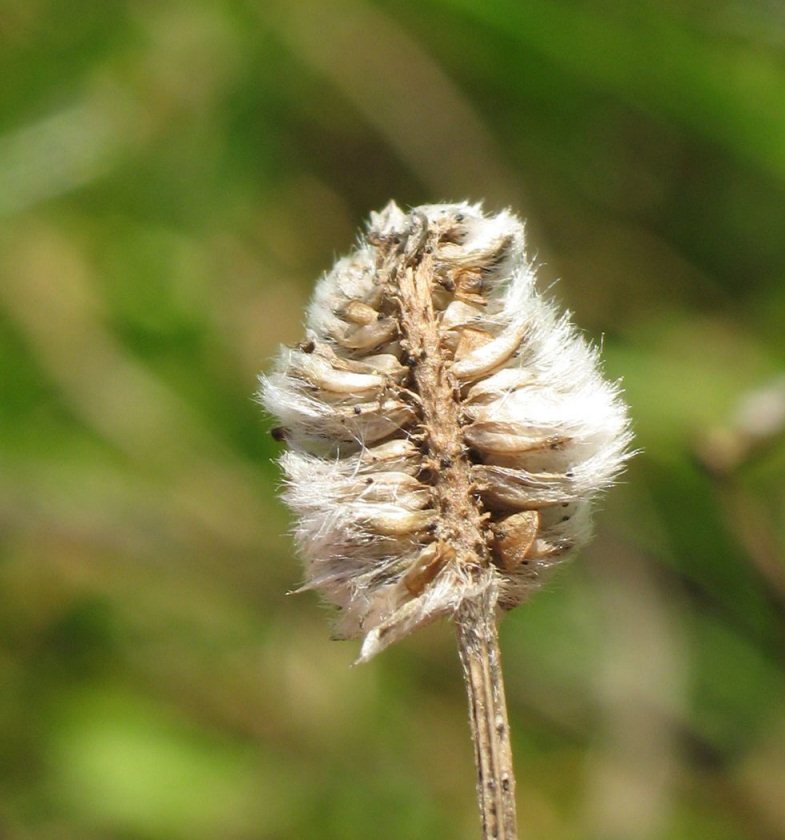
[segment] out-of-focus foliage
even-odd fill
[[[0,404],[0,835],[11,840],[350,838],[473,838],[477,831],[464,699],[450,628],[438,625],[363,668],[349,670],[357,646],[328,641],[326,617],[309,596],[285,598],[300,578],[276,491],[275,445],[252,399],[255,375],[281,342],[295,342],[313,279],[350,245],[357,224],[391,197],[408,204],[469,197],[527,215],[543,278],[592,336],[603,341],[609,373],[624,377],[642,453],[603,505],[595,544],[545,591],[505,620],[502,632],[525,838],[772,840],[785,837],[785,461],[775,390],[734,421],[746,394],[775,380],[785,361],[785,10],[767,0],[483,0],[189,0],[5,0],[0,7]],[[764,444],[746,445],[756,426],[767,420]]]

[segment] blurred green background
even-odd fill
[[[543,281],[593,339],[603,341],[609,375],[623,377],[642,453],[599,507],[596,541],[537,598],[505,619],[502,636],[517,764],[522,837],[543,840],[774,840],[785,836],[785,399],[785,171],[785,6],[764,0],[605,1],[517,0],[203,0],[1,0],[0,22],[0,836],[6,840],[260,840],[264,838],[473,838],[479,836],[463,690],[450,627],[434,626],[361,668],[350,669],[357,644],[329,642],[328,616],[311,595],[284,597],[300,581],[273,461],[278,449],[253,398],[256,374],[283,344],[300,339],[302,313],[316,276],[351,246],[358,225],[392,196],[404,205],[468,197],[524,214]]]

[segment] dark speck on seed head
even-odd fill
[[[286,429],[283,427],[276,427],[270,430],[270,434],[273,439],[279,442],[285,441],[285,437]]]
[[[355,405],[353,409],[353,411],[355,415],[359,415],[362,413],[362,409],[359,405]]]

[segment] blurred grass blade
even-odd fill
[[[762,49],[760,44],[750,44],[693,31],[660,8],[637,3],[634,14],[623,15],[606,9],[602,15],[590,6],[557,2],[501,0],[481,4],[468,0],[434,0],[468,14],[484,24],[498,30],[580,78],[661,119],[669,120],[704,140],[717,143],[736,156],[785,181],[785,68],[777,55]]]
[[[111,105],[99,99],[77,104],[0,136],[0,217],[15,215],[42,201],[59,196],[88,183],[109,171],[132,140],[128,130],[132,122],[132,112],[129,104],[115,99]]]

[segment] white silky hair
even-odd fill
[[[501,607],[508,609],[524,601],[542,582],[548,569],[567,558],[591,537],[591,498],[614,482],[629,455],[631,436],[627,411],[618,384],[607,381],[600,371],[598,353],[536,288],[536,269],[526,253],[524,225],[509,211],[487,216],[478,203],[424,205],[408,213],[392,204],[371,216],[367,236],[320,279],[307,313],[306,339],[298,348],[282,350],[272,374],[261,377],[261,402],[280,422],[289,450],[281,456],[286,500],[297,518],[294,535],[305,564],[305,589],[315,589],[340,610],[335,635],[364,638],[360,659],[365,660],[427,621],[453,613],[463,600],[494,586]],[[460,564],[434,561],[432,481],[423,469],[422,432],[416,399],[406,397],[409,372],[391,291],[380,279],[378,242],[409,231],[415,214],[441,234],[434,246],[434,307],[461,402],[462,434],[478,500],[497,536],[491,550],[499,553],[518,523],[536,524],[536,535],[514,554],[514,561],[489,564],[480,576],[468,575]]]

